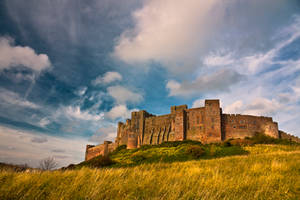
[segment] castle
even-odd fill
[[[171,113],[169,114],[157,116],[151,114],[143,110],[131,113],[131,119],[127,119],[125,124],[121,122],[118,123],[117,136],[114,143],[107,141],[100,145],[95,146],[87,144],[85,160],[88,160],[99,155],[106,155],[114,150],[117,146],[126,145],[128,149],[137,148],[145,144],[155,145],[167,141],[175,141],[192,140],[199,141],[203,143],[211,143],[220,142],[232,138],[242,138],[254,136],[258,132],[268,135],[275,138],[289,138],[293,136],[278,130],[278,126],[277,122],[274,122],[271,117],[267,117],[235,114],[226,114],[222,113],[219,100],[205,100],[205,107],[193,108],[188,109],[187,105],[171,106]]]

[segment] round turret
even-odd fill
[[[129,133],[128,137],[127,148],[128,149],[133,149],[137,148],[137,138],[135,134],[133,133]]]

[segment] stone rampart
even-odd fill
[[[88,145],[86,146],[86,150],[85,159],[86,161],[91,159],[95,157],[100,155],[105,156],[106,156],[116,148],[116,144],[111,142],[112,141],[104,141],[104,143],[96,146],[92,145]]]
[[[251,137],[255,135],[257,133],[264,133],[267,135],[277,138],[279,137],[278,132],[278,126],[276,122],[273,122],[272,118],[268,117],[256,116],[247,115],[233,114],[223,114],[222,117],[222,127],[224,134],[224,139],[237,138]]]
[[[287,133],[283,131],[279,130],[279,135],[281,139],[285,139],[296,142],[300,143],[300,138],[293,135]]]

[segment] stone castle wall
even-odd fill
[[[98,145],[97,146],[91,145],[87,145],[86,148],[85,159],[86,161],[91,159],[97,156],[101,155],[106,156],[116,148],[116,144],[109,141],[105,141],[104,144]]]
[[[281,139],[285,139],[296,142],[300,143],[300,138],[287,133],[283,131],[279,131],[279,136]]]
[[[153,145],[168,141],[172,141],[193,140],[205,143],[219,142],[225,139],[250,137],[259,132],[279,139],[278,124],[273,121],[271,117],[265,117],[235,114],[223,114],[221,109],[219,100],[205,100],[205,107],[187,109],[187,105],[175,106],[171,106],[171,110],[170,114],[155,116],[143,110],[131,113],[131,119],[127,119],[125,123],[119,122],[118,125],[117,136],[114,145],[111,144],[111,149],[121,145],[127,145],[128,149],[138,148],[142,145],[149,144]],[[98,145],[98,146],[87,148],[87,159],[97,155],[103,155],[105,145]],[[289,137],[283,134],[283,137]]]
[[[264,133],[269,136],[277,138],[279,137],[278,132],[278,124],[275,122],[273,122],[272,118],[268,117],[263,117],[247,115],[223,114],[222,117],[222,124],[224,133],[224,139],[237,138],[252,137],[257,132]]]

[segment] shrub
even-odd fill
[[[195,158],[199,158],[205,154],[205,151],[203,147],[195,145],[191,145],[193,146],[189,146],[186,150],[186,153],[189,155],[191,155]]]
[[[127,149],[127,145],[121,145],[117,147],[113,152],[114,153],[116,153],[124,149]]]
[[[229,142],[231,141],[225,141],[221,143],[221,146],[225,147],[229,147],[233,145]]]
[[[286,139],[282,139],[276,138],[271,137],[262,133],[257,133],[251,138],[249,139],[255,144],[275,144],[292,145],[300,145],[295,142],[291,141],[290,141]]]
[[[59,169],[62,170],[64,171],[67,170],[73,170],[77,168],[77,165],[75,164],[71,164],[66,167],[63,167]]]
[[[209,155],[212,156],[216,156],[217,154],[217,148],[219,148],[215,145],[210,145],[209,151]]]
[[[143,154],[137,153],[135,153],[131,155],[130,158],[133,162],[138,163],[139,163],[145,160],[146,158]]]
[[[115,163],[113,160],[111,160],[109,156],[105,156],[99,155],[101,156],[98,156],[90,160],[83,162],[83,164],[81,165],[92,167],[99,168],[107,166],[109,166]]]
[[[250,139],[256,144],[271,144],[275,143],[275,138],[273,138],[262,133],[257,133]]]
[[[197,145],[201,145],[202,143],[198,141],[186,140],[182,141],[170,141],[164,142],[158,145],[155,146],[162,147],[176,147],[184,144]]]
[[[147,145],[142,145],[140,148],[140,150],[145,150],[150,149],[155,147],[156,146],[145,144]]]
[[[253,141],[252,141],[248,139],[236,139],[228,141],[231,145],[236,146],[248,146],[253,145]]]

